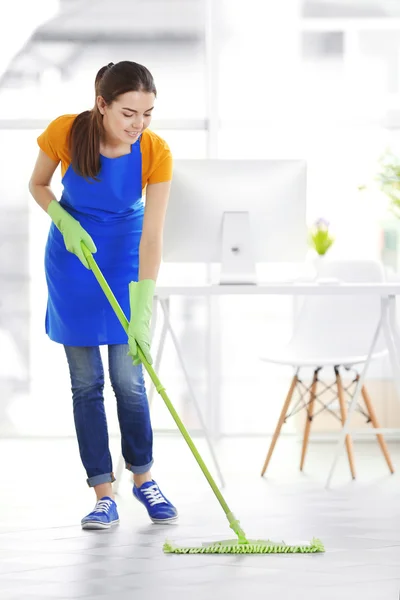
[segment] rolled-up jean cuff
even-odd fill
[[[87,479],[87,483],[89,487],[94,487],[94,486],[106,483],[111,483],[115,481],[114,473],[104,473],[106,474],[102,474],[91,477]]]
[[[142,466],[137,466],[126,463],[126,469],[127,469],[133,473],[138,475],[143,474],[150,470],[154,462],[154,460],[150,460],[152,461],[147,464]]]

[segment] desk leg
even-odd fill
[[[385,339],[387,345],[398,397],[400,401],[400,337],[396,320],[395,303],[395,296],[391,296],[388,298],[383,298],[382,300],[385,318],[384,317],[383,327]]]
[[[160,368],[161,360],[165,344],[166,336],[168,329],[168,325],[166,320],[164,319],[163,325],[158,346],[154,364],[154,370],[158,373]],[[154,306],[153,313],[152,323],[151,338],[154,339],[154,336],[156,325],[158,301],[161,303],[161,299],[155,298],[153,306]],[[154,385],[151,381],[148,397],[149,405],[151,409],[155,389]],[[169,299],[165,299],[166,306],[169,310]],[[155,322],[153,320],[155,314]]]
[[[151,320],[150,335],[151,339],[153,339],[155,333],[158,315],[158,300],[157,296],[153,296],[152,309],[152,315]]]
[[[207,302],[208,326],[206,342],[207,346],[207,411],[209,429],[212,437],[215,441],[221,438],[221,378],[222,366],[221,343],[220,308],[220,297],[209,296],[206,300]]]
[[[372,341],[366,361],[359,378],[350,404],[346,420],[339,435],[339,439],[336,446],[336,451],[326,484],[326,488],[329,489],[331,481],[347,436],[350,426],[350,422],[360,396],[362,388],[364,384],[365,378],[371,359],[381,328],[386,317],[384,305],[382,303],[381,310],[381,316]]]
[[[180,364],[183,371],[190,395],[196,410],[197,415],[205,436],[212,457],[220,480],[222,486],[224,487],[225,483],[212,445],[202,413],[199,405],[188,373],[180,350],[179,344],[174,331],[171,325],[167,303],[164,299],[160,299],[160,302],[164,315],[166,326],[170,334],[177,353]]]
[[[389,309],[389,313],[388,317],[389,319],[389,323],[393,336],[397,350],[397,352],[400,352],[400,334],[397,322],[396,313],[396,296],[389,296],[388,301]]]

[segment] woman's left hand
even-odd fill
[[[131,282],[129,285],[130,309],[130,321],[128,331],[128,335],[129,355],[132,356],[134,365],[138,365],[142,362],[139,357],[138,346],[140,346],[146,360],[151,365],[153,361],[150,352],[151,339],[150,330],[150,324],[152,313],[153,300],[155,285],[155,280],[147,279],[136,282]]]

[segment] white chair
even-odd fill
[[[260,358],[268,362],[294,367],[295,372],[263,466],[261,476],[265,474],[283,424],[290,415],[305,407],[307,411],[300,465],[300,471],[303,469],[312,421],[317,415],[315,409],[317,404],[338,416],[332,408],[336,398],[326,404],[319,399],[318,386],[328,387],[319,379],[321,368],[333,368],[334,377],[342,424],[344,424],[347,414],[347,402],[340,372],[342,368],[350,369],[355,365],[361,365],[366,362],[368,353],[380,316],[380,298],[371,296],[317,296],[306,296],[297,316],[293,334],[288,344],[282,349],[272,349]],[[379,282],[385,280],[384,272],[381,264],[372,260],[350,261],[331,261],[324,258],[318,268],[317,279],[327,278],[348,282]],[[366,410],[359,406],[358,409],[374,427],[379,428],[379,424],[369,395],[364,385],[361,391]],[[355,471],[352,440],[347,434],[346,446],[352,478],[355,479]],[[313,368],[313,375],[311,385],[305,387],[300,377],[300,369],[306,367]],[[377,438],[390,470],[393,474],[394,469],[382,434],[377,434]],[[382,357],[388,352],[380,336],[371,359],[377,359]],[[289,415],[289,408],[296,389],[300,392],[300,398]],[[360,378],[357,373],[354,383]]]

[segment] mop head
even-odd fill
[[[313,538],[310,544],[294,545],[290,545],[283,542],[273,542],[269,540],[248,540],[245,544],[236,540],[228,540],[205,544],[199,547],[179,547],[168,541],[165,542],[163,549],[165,553],[184,554],[268,554],[299,553],[303,554],[310,553],[320,553],[325,551],[323,544],[319,539]]]

